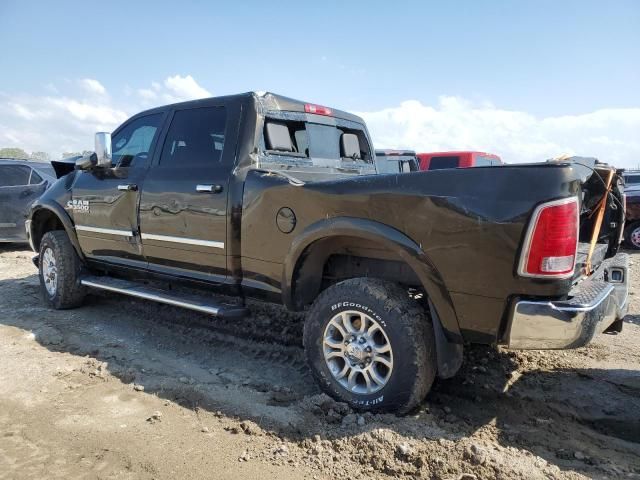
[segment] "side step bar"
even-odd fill
[[[111,277],[89,276],[83,276],[80,281],[82,285],[93,288],[119,293],[130,296],[184,308],[201,312],[222,318],[241,318],[247,316],[249,312],[246,307],[214,302],[212,298],[204,295],[182,294],[177,294],[135,282]]]

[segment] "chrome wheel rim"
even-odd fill
[[[631,242],[633,246],[640,249],[640,226],[632,230],[630,237]]]
[[[57,277],[58,279],[56,260],[51,248],[46,248],[43,255],[42,262],[42,274],[45,288],[50,296],[54,296],[57,289]]]
[[[327,325],[324,332],[323,343],[323,351],[326,364],[334,379],[345,389],[355,394],[372,394],[378,392],[389,382],[393,369],[393,354],[390,342],[386,333],[380,324],[370,316],[358,311],[344,311],[334,316]]]

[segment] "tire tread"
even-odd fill
[[[311,338],[310,325],[321,320],[315,317],[324,306],[355,292],[372,297],[384,305],[384,312],[393,314],[393,321],[401,324],[403,330],[408,331],[407,340],[408,344],[393,347],[411,349],[414,353],[414,367],[416,372],[413,384],[401,405],[394,405],[393,409],[399,413],[405,413],[413,408],[422,401],[428,392],[435,378],[436,372],[435,341],[431,318],[417,302],[409,297],[408,292],[395,283],[379,279],[365,278],[355,278],[340,282],[326,289],[318,296],[311,309],[305,325],[304,344],[313,375],[320,385],[324,385],[324,380],[313,364],[311,351],[313,338]],[[380,408],[374,407],[369,410],[386,410],[384,405]],[[328,389],[327,393],[335,397],[335,393]]]
[[[80,273],[82,268],[82,264],[69,239],[65,231],[59,230],[46,232],[42,239],[40,249],[40,259],[42,260],[45,248],[49,247],[53,250],[56,260],[58,276],[58,281],[56,293],[53,297],[50,297],[44,286],[42,274],[42,267],[40,266],[39,271],[40,281],[44,298],[54,309],[67,309],[74,308],[81,305],[86,294],[86,288],[80,284]]]

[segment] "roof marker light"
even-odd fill
[[[305,112],[320,115],[330,116],[332,115],[332,111],[330,108],[323,106],[312,104],[305,104]]]

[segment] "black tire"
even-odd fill
[[[303,340],[307,360],[314,376],[323,390],[338,401],[346,402],[357,410],[407,412],[420,403],[429,391],[436,375],[436,358],[434,334],[431,319],[417,302],[409,297],[407,291],[393,283],[375,279],[357,278],[344,281],[330,287],[321,293],[312,305],[305,323]],[[372,394],[352,392],[334,377],[325,358],[323,342],[326,328],[338,313],[354,310],[374,319],[384,330],[393,354],[393,368],[388,371],[388,380],[380,390]],[[344,368],[350,368],[344,361]]]
[[[80,275],[82,264],[65,231],[50,231],[45,234],[41,240],[39,258],[39,274],[42,293],[45,300],[50,306],[56,309],[69,309],[81,305],[86,293],[86,288],[80,284]],[[49,291],[46,285],[43,271],[47,268],[44,264],[49,249],[55,262],[56,272],[56,286],[53,292]]]
[[[625,227],[624,236],[626,245],[631,249],[640,250],[640,222],[636,221]],[[635,236],[635,241],[633,240]]]

